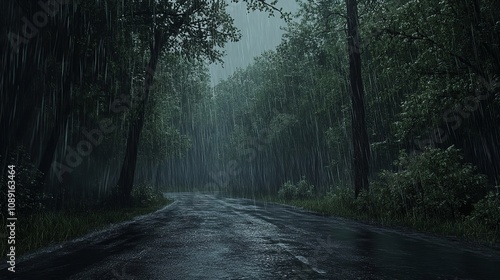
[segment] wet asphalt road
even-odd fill
[[[119,280],[142,279],[466,279],[500,279],[500,251],[468,245],[420,234],[404,233],[329,217],[324,217],[286,206],[256,202],[252,200],[225,198],[199,193],[168,193],[176,201],[160,211],[65,244],[32,255],[17,263],[15,274],[6,271],[3,264],[0,279],[115,279]]]

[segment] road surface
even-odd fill
[[[474,246],[421,234],[398,232],[336,218],[320,216],[291,207],[243,199],[226,198],[202,193],[168,193],[176,201],[159,211],[64,244],[31,255],[16,264],[16,273],[7,272],[3,265],[0,279],[113,279],[120,280],[143,279],[307,279],[500,279],[500,251]]]

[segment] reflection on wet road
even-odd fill
[[[10,279],[251,279],[500,279],[500,252],[486,248],[476,248],[456,242],[419,234],[402,233],[334,218],[316,215],[290,207],[242,199],[225,198],[201,193],[168,193],[175,202],[158,212],[114,227],[110,229],[33,256],[17,265],[17,272],[14,278],[3,269],[0,278],[8,275]]]

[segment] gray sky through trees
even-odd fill
[[[243,68],[252,62],[254,58],[265,51],[274,49],[281,41],[282,32],[281,27],[286,26],[285,21],[277,15],[273,17],[268,17],[268,13],[259,11],[247,12],[245,3],[230,3],[227,9],[231,16],[233,16],[235,25],[240,31],[242,36],[239,42],[232,43],[228,43],[225,48],[226,54],[223,59],[224,63],[214,63],[209,66],[212,86],[216,85],[219,81],[226,78],[230,75],[238,68]],[[284,11],[291,12],[297,12],[298,6],[295,0],[283,0],[278,3],[278,7],[283,7]]]

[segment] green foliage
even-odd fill
[[[332,202],[332,204],[341,205],[345,206],[347,209],[351,204],[354,196],[353,192],[350,188],[346,187],[333,187],[328,190],[326,194],[326,198]]]
[[[145,207],[162,201],[165,200],[165,199],[162,193],[154,191],[152,185],[140,184],[133,188],[131,196],[133,201],[133,205],[139,207]]]
[[[258,171],[260,176],[255,176],[251,166],[242,166],[244,171],[239,174],[239,181],[248,181],[254,185],[249,187],[264,192],[268,191],[262,186],[270,185],[273,190],[287,179],[279,176],[275,169],[287,163],[283,168],[290,174],[303,174],[310,178],[325,178],[327,172],[344,167],[345,158],[349,156],[349,143],[346,136],[346,120],[350,120],[349,96],[346,92],[345,75],[347,53],[344,59],[339,57],[339,53],[345,52],[345,45],[339,34],[321,33],[316,32],[317,25],[301,19],[299,23],[290,24],[283,41],[275,51],[267,52],[256,58],[253,64],[242,70],[238,70],[226,80],[221,82],[214,88],[213,111],[209,111],[205,118],[214,124],[210,127],[214,136],[207,140],[215,147],[208,149],[206,158],[216,158],[218,162],[210,166],[222,165],[230,160],[252,158],[252,166],[269,166]],[[332,126],[336,134],[331,137],[323,132]],[[318,162],[313,164],[301,164],[312,160]],[[351,176],[342,174],[342,180]],[[332,154],[325,155],[330,147]],[[317,187],[321,188],[319,182],[314,181]],[[341,142],[333,143],[337,137]],[[315,166],[323,166],[320,171]]]
[[[350,211],[355,208],[354,205],[354,196],[353,192],[351,188],[343,187],[335,187],[329,189],[326,194],[325,198],[330,206],[332,208],[336,209],[340,211]]]
[[[296,188],[294,184],[290,181],[286,181],[281,187],[278,192],[278,197],[281,199],[287,200],[291,200],[295,198],[296,196]]]
[[[123,195],[119,186],[114,186],[106,197],[97,207],[101,207],[105,209],[119,209],[124,206],[127,207],[148,207],[166,202],[167,200],[161,191],[156,191],[152,185],[145,183],[141,183],[134,186],[131,193],[130,200],[124,200]]]
[[[485,191],[486,176],[475,174],[475,168],[469,164],[463,164],[459,151],[452,146],[445,150],[429,148],[417,155],[409,155],[403,151],[395,164],[399,171],[394,172],[386,171],[382,172],[381,176],[386,184],[377,185],[373,187],[374,198],[381,211],[393,216],[408,216],[437,219],[455,219],[470,214],[472,203],[476,202]]]
[[[14,165],[15,174],[14,178],[15,184],[15,196],[16,214],[28,214],[43,210],[50,206],[53,201],[53,197],[51,195],[47,194],[42,191],[42,183],[40,182],[41,174],[37,168],[31,163],[31,159],[24,147],[18,145],[17,149],[10,154],[9,165]],[[0,192],[2,198],[6,198],[8,189],[7,184],[7,178],[2,175],[1,182],[1,188]],[[0,203],[0,208],[3,214],[7,212],[7,200],[3,199]]]
[[[500,231],[500,186],[496,186],[496,191],[491,191],[483,198],[474,204],[474,209],[470,215],[467,218],[469,221],[478,223],[484,225],[493,230]]]
[[[352,219],[364,222],[374,223],[378,225],[382,225],[404,227],[414,230],[464,238],[475,241],[484,242],[490,244],[497,244],[500,237],[500,232],[498,228],[485,226],[484,223],[478,220],[450,220],[444,221],[410,217],[389,217],[386,215],[380,215],[376,209],[372,208],[373,212],[367,212],[365,208],[369,205],[374,205],[372,195],[366,195],[363,190],[355,201],[353,195],[353,191],[346,188],[338,188],[330,191],[328,196],[313,199],[284,201],[285,203],[323,214]],[[283,200],[271,197],[263,197],[267,200],[283,203]]]
[[[170,202],[163,200],[157,203],[148,205],[146,207],[114,208],[100,208],[97,212],[95,208],[83,210],[80,208],[69,211],[61,211],[57,212],[51,211],[40,211],[27,215],[22,216],[22,223],[16,224],[16,228],[20,233],[20,241],[18,245],[16,242],[16,256],[22,255],[30,251],[52,244],[68,240],[82,236],[90,232],[101,229],[111,224],[129,220],[137,216],[150,213],[164,206]],[[7,242],[0,242],[0,252],[3,259],[6,254],[8,246]],[[0,220],[0,228],[6,230],[6,219]],[[5,230],[0,232],[5,234]]]
[[[303,176],[300,181],[294,184],[290,181],[285,182],[281,187],[278,192],[278,197],[281,199],[288,200],[305,199],[309,199],[314,197],[315,193],[315,189],[314,185],[309,184]]]
[[[401,106],[391,106],[390,110],[401,111],[398,118],[394,120],[397,136],[402,141],[410,141],[419,136],[427,137],[436,126],[448,125],[456,129],[462,125],[463,121],[458,121],[456,116],[452,118],[452,113],[460,113],[460,119],[469,118],[469,112],[478,110],[473,108],[477,106],[484,110],[498,110],[489,102],[478,103],[477,95],[480,94],[492,100],[492,93],[499,88],[492,82],[497,78],[500,65],[498,63],[500,30],[498,25],[500,14],[499,1],[452,1],[413,0],[409,1],[384,1],[368,12],[368,19],[365,24],[369,28],[371,51],[374,56],[373,65],[380,65],[379,71],[385,76],[406,82],[386,85],[387,90],[396,101],[402,100]],[[478,118],[460,129],[482,130],[478,123],[496,121],[487,119],[487,113],[471,117]],[[469,104],[464,104],[464,100],[469,100]],[[475,98],[476,105],[471,105]]]
[[[346,187],[335,187],[328,190],[325,197],[329,204],[334,208],[336,212],[340,212],[350,216],[354,215],[358,216],[367,217],[372,214],[374,210],[374,206],[372,202],[371,197],[367,191],[363,190],[358,194],[358,198],[354,200],[354,193],[352,188]]]

